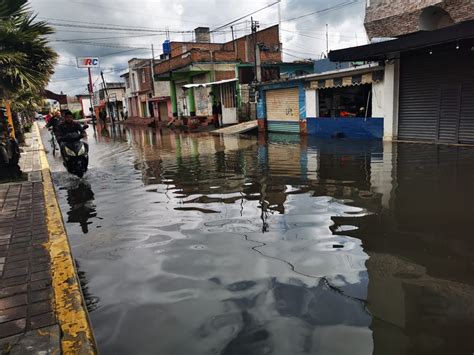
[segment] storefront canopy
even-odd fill
[[[427,48],[438,45],[462,40],[465,39],[474,38],[474,20],[471,20],[447,27],[442,29],[431,31],[422,31],[402,36],[397,39],[355,47],[353,47],[329,52],[329,59],[334,62],[361,61],[378,61],[397,58],[399,53],[422,48]]]
[[[236,78],[232,78],[234,79],[230,79],[212,82],[206,83],[187,84],[182,86],[187,89],[192,88],[203,87],[207,87],[215,85],[225,84],[226,83],[235,82],[239,79]]]
[[[340,70],[317,74],[308,75],[305,81],[310,81],[310,89],[323,89],[370,84],[383,80],[384,74],[384,70],[383,66],[370,64],[364,66]]]

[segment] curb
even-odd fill
[[[46,219],[49,236],[49,242],[44,246],[49,250],[51,261],[52,284],[55,298],[55,311],[61,331],[61,349],[63,354],[98,354],[97,348],[84,299],[67,235],[51,177],[51,173],[37,123],[34,126],[37,134],[40,151],[40,156],[46,211]]]

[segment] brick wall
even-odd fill
[[[143,68],[138,71],[139,75],[138,77],[139,87],[140,91],[147,91],[152,90],[151,79],[151,68],[147,67]],[[145,79],[144,81],[142,80]]]
[[[474,19],[474,0],[371,0],[371,6],[366,9],[365,27],[367,31],[369,38],[378,37],[392,37],[414,32],[419,31],[419,21],[422,11],[429,6],[437,6],[448,12],[455,23]]]
[[[220,43],[206,43],[184,42],[171,42],[171,57],[179,56],[193,49],[210,50],[216,51],[218,50],[222,50],[224,45]]]
[[[162,74],[167,73],[170,69],[174,69],[186,66],[192,62],[191,56],[191,52],[189,52],[184,55],[175,57],[174,57],[169,60],[163,61],[155,65],[155,74]]]
[[[215,81],[225,80],[230,79],[234,79],[235,77],[235,71],[216,71],[215,74]]]
[[[253,35],[248,35],[235,40],[235,51],[232,41],[223,44],[213,43],[175,42],[171,42],[171,59],[156,64],[155,69],[155,74],[162,74],[174,69],[181,68],[193,62],[211,62],[211,57],[210,50],[213,50],[212,59],[213,62],[223,61],[224,62],[236,62],[234,61],[253,63],[254,59]],[[262,63],[269,62],[282,62],[282,55],[279,40],[279,31],[278,24],[260,31],[257,34],[257,41],[265,46],[265,50],[261,52],[261,59]]]
[[[181,68],[194,62],[236,62],[235,53],[232,51],[216,51],[212,53],[212,60],[211,58],[211,54],[208,50],[192,49],[192,50],[180,56],[174,57],[169,60],[161,62],[155,65],[155,74],[162,74],[175,69]]]

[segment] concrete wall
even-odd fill
[[[370,0],[370,5],[366,10],[365,25],[369,38],[378,37],[389,37],[398,36],[409,33],[415,32],[420,30],[419,24],[422,11],[429,6],[437,6],[447,12],[455,23],[464,21],[474,19],[474,1],[470,0],[374,0]]]
[[[89,115],[90,113],[91,101],[89,97],[82,96],[80,99],[80,102],[82,106],[81,110],[82,109],[85,115]]]
[[[198,116],[212,116],[212,103],[211,99],[209,95],[211,92],[211,87],[199,87],[194,89],[195,102],[196,114]],[[211,81],[210,77],[210,73],[206,73],[201,75],[195,76],[193,78],[193,83],[197,84],[198,83],[206,83]]]
[[[161,81],[154,81],[154,85],[155,97],[163,97],[170,96],[170,89],[169,82]]]
[[[310,89],[305,91],[306,108],[306,118],[313,117],[318,117],[319,113],[318,91],[313,89]]]
[[[383,138],[388,141],[397,139],[398,131],[399,97],[399,78],[400,74],[399,72],[400,68],[399,59],[386,63],[384,77],[383,98],[384,124],[384,131]]]
[[[374,82],[372,85],[372,117],[383,117],[385,116],[384,105],[384,99],[385,83],[384,81],[380,81],[378,82]]]

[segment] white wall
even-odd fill
[[[384,107],[384,97],[385,85],[383,80],[379,82],[374,82],[372,85],[372,117],[383,117],[385,116]]]
[[[384,98],[383,102],[384,108],[384,140],[390,141],[391,140],[397,139],[398,131],[399,98],[399,59],[387,62],[385,66],[384,83]]]
[[[82,97],[82,109],[83,111],[86,116],[90,114],[90,106],[91,108],[90,102],[90,98],[86,97]]]
[[[212,115],[212,100],[209,95],[212,89],[211,87],[200,87],[194,89],[195,102],[196,114],[199,116],[208,116]],[[210,74],[206,74],[194,76],[192,81],[196,84],[201,83],[206,83],[210,81]]]
[[[306,109],[306,118],[310,117],[315,118],[313,117],[318,117],[319,114],[318,109],[318,91],[316,90],[309,89],[305,91]]]

